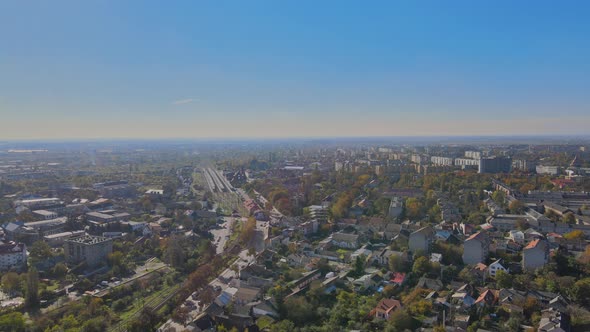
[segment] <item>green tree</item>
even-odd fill
[[[567,212],[563,217],[563,221],[568,224],[576,224],[577,221],[575,215],[571,212]]]
[[[356,258],[354,266],[354,273],[356,277],[360,276],[364,273],[365,265],[365,257],[364,255],[360,255],[356,257]]]
[[[30,247],[29,254],[30,252],[30,257],[34,262],[38,262],[52,257],[53,255],[51,249],[51,248],[46,242],[42,241],[37,241]]]
[[[296,330],[295,328],[295,324],[292,322],[288,320],[282,320],[270,326],[270,332],[291,332]]]
[[[406,215],[410,218],[418,218],[422,216],[423,206],[422,202],[421,202],[416,198],[408,198],[405,205],[406,209]]]
[[[16,292],[19,288],[20,282],[20,278],[18,274],[14,272],[7,272],[1,277],[2,287],[3,291],[10,294]]]
[[[397,272],[403,272],[407,269],[406,268],[404,260],[401,256],[397,255],[391,255],[388,259],[388,266],[390,270],[390,271]]]
[[[39,281],[38,272],[35,267],[32,267],[27,274],[26,282],[25,295],[25,306],[28,308],[33,308],[38,307],[39,303],[39,298],[38,294],[39,286]]]
[[[308,303],[305,297],[291,297],[284,301],[284,307],[286,311],[287,315],[287,319],[291,321],[298,326],[302,326],[311,321],[313,321],[314,315],[314,310],[312,304]]]
[[[572,290],[572,294],[575,300],[580,304],[587,307],[590,306],[590,278],[584,278],[579,280],[573,285]]]
[[[13,312],[0,316],[0,331],[4,331],[23,332],[25,331],[25,320],[23,314],[19,312]]]
[[[429,261],[426,257],[422,256],[420,257],[419,257],[415,260],[412,268],[412,272],[417,275],[420,276],[424,275],[424,274],[429,272],[431,268],[431,265]]]
[[[497,270],[495,277],[497,288],[511,288],[512,286],[512,276],[504,271],[500,270],[498,272]]]
[[[390,319],[388,320],[387,325],[385,331],[390,332],[388,331],[395,332],[400,332],[408,330],[413,330],[414,322],[412,316],[405,310],[397,310],[392,314]]]
[[[184,265],[185,261],[185,253],[181,245],[181,241],[179,236],[173,236],[167,240],[164,256],[165,261],[173,267],[181,269]]]
[[[510,212],[514,214],[522,214],[524,211],[525,205],[519,200],[512,200],[514,201],[510,202],[509,207]]]
[[[60,262],[61,263],[56,264],[52,270],[52,272],[53,276],[59,279],[62,279],[67,275],[68,269],[66,265],[64,263]]]
[[[501,191],[494,191],[491,196],[492,200],[494,200],[497,204],[504,205],[505,201],[505,193]]]

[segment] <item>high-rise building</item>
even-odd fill
[[[475,159],[480,159],[481,157],[481,152],[477,151],[465,151],[465,156],[466,158]]]
[[[453,164],[453,158],[440,156],[432,156],[431,158],[431,162],[433,165],[444,166],[452,166]]]
[[[509,157],[502,157],[497,156],[493,157],[480,158],[479,169],[478,173],[508,173],[511,171],[512,163],[512,159]]]

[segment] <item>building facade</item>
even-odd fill
[[[474,265],[479,263],[483,263],[487,259],[489,252],[490,239],[486,232],[482,231],[474,234],[465,240],[464,245],[464,251],[462,256],[464,264],[470,265]]]
[[[92,267],[100,265],[102,263],[106,262],[107,255],[111,253],[113,240],[108,238],[97,236],[86,235],[65,240],[64,247],[64,251],[66,262],[69,264],[78,264],[85,262],[88,266]]]
[[[5,244],[0,245],[0,270],[4,271],[12,269],[21,270],[25,268],[27,264],[27,260],[26,245],[23,243],[10,242]]]

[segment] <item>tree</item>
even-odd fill
[[[282,320],[278,322],[272,325],[271,324],[270,331],[273,332],[288,332],[295,331],[295,324],[292,322],[288,320]]]
[[[397,272],[401,272],[406,270],[404,259],[401,256],[397,255],[391,255],[388,259],[388,266],[390,270],[390,271]]]
[[[167,242],[166,250],[164,254],[165,261],[173,267],[176,268],[181,268],[184,266],[185,258],[185,254],[183,249],[181,245],[180,236],[174,236],[169,238]]]
[[[364,255],[360,255],[356,257],[356,258],[354,266],[354,273],[357,277],[362,275],[364,273],[365,265],[365,257]]]
[[[387,327],[384,331],[392,331],[399,332],[407,330],[413,330],[413,326],[414,324],[412,316],[405,310],[397,310],[392,314],[390,319],[388,320]]]
[[[419,257],[415,260],[412,268],[412,272],[417,275],[421,276],[430,271],[431,267],[431,265],[429,261],[426,257],[422,256],[420,257]]]
[[[11,331],[18,332],[25,331],[25,320],[22,313],[18,312],[13,312],[0,316],[0,331]]]
[[[494,191],[491,196],[492,200],[494,200],[497,204],[504,205],[505,201],[505,193],[501,191]]]
[[[585,235],[583,231],[579,230],[576,230],[572,231],[563,235],[564,238],[568,240],[583,240],[585,237]]]
[[[19,275],[17,273],[13,272],[6,272],[2,277],[1,281],[2,283],[2,287],[3,291],[10,294],[15,292],[19,289],[20,279]]]
[[[52,253],[51,248],[46,242],[42,241],[36,241],[31,247],[29,251],[30,253],[30,257],[36,262],[48,259],[48,258],[52,257]]]
[[[35,267],[32,267],[27,274],[26,282],[25,295],[25,306],[28,308],[33,308],[38,307],[39,303],[39,298],[38,294],[39,286],[39,281],[38,272]]]
[[[580,304],[587,307],[590,305],[590,278],[584,278],[577,281],[572,288],[572,294],[575,300]]]
[[[496,284],[499,289],[502,288],[508,288],[512,287],[512,276],[504,271],[500,270],[498,271],[497,271],[495,276]]]
[[[567,212],[563,217],[563,221],[568,224],[576,224],[577,221],[575,215],[571,212]]]
[[[525,206],[520,200],[513,200],[509,205],[510,212],[514,214],[519,214],[523,213]]]
[[[250,217],[243,226],[243,227],[240,234],[240,243],[245,246],[250,246],[255,237],[256,225],[256,221],[254,217]]]
[[[52,270],[52,273],[56,278],[61,279],[65,277],[67,275],[68,269],[66,265],[64,263],[60,262],[61,263],[56,264]]]
[[[314,311],[313,306],[308,303],[305,297],[291,297],[284,301],[284,306],[286,313],[287,318],[298,326],[302,326],[308,323],[312,320],[314,315]]]
[[[421,216],[422,215],[423,205],[417,198],[408,198],[406,201],[406,215],[411,218],[417,218]]]

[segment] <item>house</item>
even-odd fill
[[[402,308],[401,302],[397,300],[393,299],[386,299],[381,300],[377,305],[370,313],[370,315],[378,319],[382,319],[387,320],[391,318],[393,312],[397,310]]]
[[[353,282],[353,286],[354,286],[356,290],[360,291],[365,290],[371,287],[375,286],[375,285],[372,274],[366,274],[357,279],[356,278]]]
[[[395,285],[400,286],[401,286],[405,283],[406,279],[406,273],[398,272],[394,272],[391,277],[390,282]]]
[[[464,307],[470,307],[475,304],[475,299],[465,292],[455,292],[451,297],[451,301],[456,304],[460,305]]]
[[[304,274],[302,275],[304,276],[297,280],[292,282],[293,289],[294,288],[302,289],[305,288],[312,282],[320,278],[321,274],[320,270],[314,270]]]
[[[470,271],[472,275],[473,275],[480,280],[484,280],[487,274],[488,268],[488,267],[486,264],[482,263],[477,263]]]
[[[528,244],[523,250],[522,255],[522,266],[524,270],[532,270],[543,267],[549,260],[549,246],[547,241],[543,239],[535,239]]]
[[[280,317],[279,316],[277,310],[273,304],[269,301],[262,301],[260,302],[255,302],[253,306],[252,307],[252,313],[254,317],[268,316],[276,318]]]
[[[338,232],[333,234],[332,233],[332,238],[331,243],[336,246],[340,248],[354,249],[358,248],[359,244],[359,235],[355,234],[351,234],[347,233]]]
[[[498,300],[497,296],[496,295],[492,290],[488,289],[486,289],[486,290],[482,292],[475,302],[475,304],[482,306],[487,305],[487,306],[491,306],[495,305]]]
[[[490,240],[488,235],[486,231],[481,231],[474,234],[465,240],[463,247],[464,251],[462,256],[464,264],[472,265],[483,262],[487,259],[489,252]]]
[[[571,320],[569,315],[563,312],[557,310],[551,309],[547,309],[542,311],[541,316],[541,320],[539,321],[539,325],[538,332],[567,332],[571,331],[571,327],[570,322]]]
[[[512,230],[510,231],[509,232],[508,239],[520,244],[524,244],[525,240],[525,233],[519,230]]]
[[[395,251],[388,248],[384,248],[373,255],[373,261],[382,266],[388,267],[390,258],[396,256],[401,257],[402,261],[407,261],[407,253],[405,252]]]
[[[415,231],[410,234],[409,241],[408,245],[411,252],[416,253],[417,251],[421,251],[425,253],[428,253],[435,238],[435,231],[431,226],[426,226]]]
[[[416,287],[420,288],[429,289],[437,291],[443,290],[444,286],[441,280],[428,278],[426,277],[421,277],[418,282],[417,286]]]
[[[488,269],[488,275],[492,277],[493,278],[495,278],[497,272],[499,271],[503,271],[506,273],[508,273],[508,269],[504,267],[501,263],[501,259],[498,259],[489,265],[487,271]]]
[[[391,200],[389,208],[388,215],[391,218],[397,218],[401,215],[403,208],[403,204],[402,200],[398,197],[394,196]]]
[[[253,301],[257,299],[261,294],[261,290],[260,288],[243,285],[239,287],[237,291],[234,295],[234,302],[238,305],[244,305]]]

